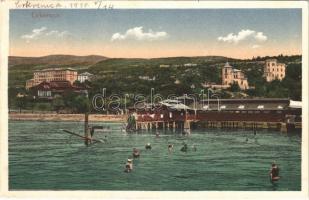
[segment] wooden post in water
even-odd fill
[[[89,112],[85,113],[84,128],[84,136],[87,138],[89,137],[89,127],[88,123],[89,119],[88,121],[89,117],[89,113],[87,113]],[[88,145],[89,144],[89,140],[87,140],[89,139],[85,139],[85,145]]]
[[[284,133],[287,133],[287,127],[286,123],[282,122],[280,127],[280,131]]]

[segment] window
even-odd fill
[[[264,105],[258,105],[257,108],[260,109],[264,109]]]

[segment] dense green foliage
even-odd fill
[[[245,91],[241,91],[237,85],[232,85],[232,87],[226,90],[219,91],[221,98],[237,98],[249,96],[247,98],[261,97],[270,98],[290,98],[294,100],[301,100],[301,56],[286,56],[280,55],[272,58],[276,58],[281,62],[287,63],[286,76],[281,82],[277,80],[267,83],[263,77],[264,62],[267,57],[262,58],[258,57],[250,60],[240,60],[217,56],[203,57],[187,57],[167,58],[145,59],[108,59],[86,67],[79,64],[61,67],[70,67],[76,69],[81,73],[86,71],[96,75],[96,79],[91,82],[87,82],[88,87],[90,85],[89,96],[90,101],[95,94],[102,93],[102,89],[106,87],[106,95],[118,94],[123,99],[126,94],[126,102],[122,99],[118,102],[123,106],[126,104],[132,105],[135,100],[136,95],[143,95],[149,100],[152,87],[156,93],[165,97],[172,95],[180,96],[186,94],[194,94],[198,96],[202,90],[207,90],[204,86],[205,83],[212,83],[221,84],[221,69],[227,60],[234,67],[243,71],[247,77],[251,88]],[[17,93],[27,93],[24,88],[26,80],[32,78],[34,70],[47,68],[51,66],[39,65],[28,65],[18,65],[9,67],[9,93],[10,105],[16,108],[29,107],[30,104],[35,110],[38,106],[35,103],[42,103],[29,98],[21,100],[16,98]],[[48,106],[51,110],[58,111],[63,108],[70,109],[76,112],[85,112],[89,110],[88,101],[82,97],[72,93],[67,93],[62,97],[56,97]],[[197,66],[183,66],[187,63],[193,63]],[[77,85],[82,86],[77,81]],[[27,101],[22,105],[24,101]]]
[[[53,100],[52,101],[52,105],[55,111],[56,109],[57,113],[60,112],[58,111],[64,108],[64,101],[62,96],[60,95],[55,95]]]

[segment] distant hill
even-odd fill
[[[172,57],[152,58],[148,59],[142,58],[110,58],[102,56],[96,55],[83,56],[67,55],[62,55],[51,55],[39,57],[27,57],[13,56],[9,56],[9,66],[39,65],[50,66],[58,65],[67,66],[75,64],[82,64],[90,66],[92,65],[99,66],[103,64],[108,64],[109,65],[113,63],[117,64],[117,67],[122,64],[127,66],[131,64],[145,64],[143,63],[152,64],[167,64],[174,65],[186,63],[195,63],[197,64],[202,63],[223,62],[230,61],[228,62],[235,61],[239,61],[239,59],[229,58],[221,56],[208,56],[186,57]]]
[[[35,57],[27,57],[9,56],[9,66],[24,65],[66,65],[79,64],[92,65],[100,61],[108,59],[107,58],[107,57],[95,55],[84,56],[64,55],[47,55],[49,56]]]
[[[237,59],[220,56],[199,56],[195,57],[171,57],[153,58],[149,59],[141,58],[112,58],[101,61],[95,64],[88,69],[94,73],[98,73],[102,71],[103,70],[119,70],[137,68],[141,67],[145,68],[150,67],[159,67],[159,65],[168,65],[173,66],[182,65],[187,63],[202,64],[207,64],[224,63],[228,61],[231,62],[238,61],[242,61],[239,59]]]

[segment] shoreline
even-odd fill
[[[84,122],[84,114],[48,114],[28,113],[9,113],[9,120],[16,121],[53,121],[57,122],[64,121],[75,121]],[[94,114],[90,114],[89,117],[89,121],[92,122],[126,122],[127,116],[125,115],[112,115]]]

